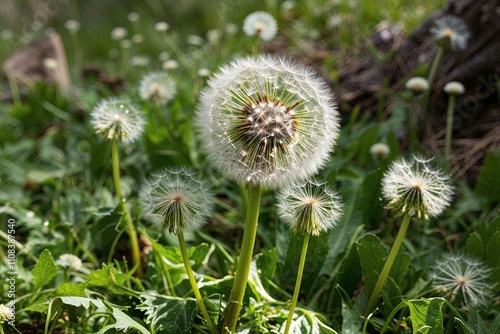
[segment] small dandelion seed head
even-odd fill
[[[141,79],[139,87],[139,94],[142,99],[152,101],[159,104],[165,104],[174,98],[177,92],[177,87],[175,82],[172,78],[167,72],[161,71],[153,72],[146,75]]]
[[[139,67],[146,67],[150,65],[151,64],[151,60],[149,56],[145,55],[137,55],[132,57],[131,57],[129,61],[132,66]]]
[[[213,204],[213,195],[210,187],[208,183],[197,178],[195,170],[185,169],[168,169],[155,173],[142,185],[139,194],[141,205],[144,211],[145,219],[149,221],[162,230],[168,229],[170,233],[178,234],[184,231],[190,231],[195,230],[204,225],[212,210]]]
[[[9,307],[4,304],[0,304],[0,324],[10,320],[11,318],[12,313]]]
[[[178,68],[178,63],[177,61],[172,59],[167,59],[169,60],[164,61],[162,65],[162,67],[164,70],[171,71],[176,70],[174,69]]]
[[[139,44],[143,42],[144,40],[144,35],[140,34],[134,34],[131,38],[132,42],[135,44]]]
[[[80,22],[74,19],[68,19],[64,24],[65,29],[69,31],[71,33],[77,33],[81,28]]]
[[[465,89],[462,83],[461,83],[457,81],[452,81],[445,84],[445,86],[443,88],[444,91],[449,95],[457,96],[462,94],[465,93]]]
[[[126,29],[122,27],[115,27],[111,32],[111,37],[113,40],[120,41],[124,39],[127,35],[128,33],[127,29]]]
[[[140,20],[140,14],[136,12],[131,12],[129,13],[128,13],[127,17],[128,21],[132,22],[136,22]]]
[[[115,140],[129,143],[135,141],[143,132],[145,123],[142,115],[139,110],[132,105],[129,101],[115,98],[109,98],[101,101],[93,110],[91,114],[91,123],[98,134],[107,140]]]
[[[390,149],[388,145],[383,143],[376,143],[371,146],[369,150],[373,160],[382,160],[386,158],[389,154],[390,153]]]
[[[71,268],[75,270],[79,270],[82,266],[82,262],[80,258],[79,257],[72,254],[67,253],[60,256],[57,263],[64,267]]]
[[[243,29],[244,33],[248,36],[257,36],[264,41],[271,41],[276,36],[278,28],[277,23],[274,17],[270,14],[266,12],[262,11],[258,11],[250,14],[246,17],[243,23]]]
[[[161,21],[155,23],[154,28],[157,32],[166,32],[170,27],[170,26],[167,22]]]
[[[200,68],[197,73],[200,78],[207,78],[210,74],[211,73],[209,69],[205,68]]]
[[[339,222],[342,215],[342,209],[343,205],[339,195],[334,191],[330,189],[323,183],[316,180],[308,180],[282,189],[277,196],[278,210],[280,216],[290,227],[295,232],[300,232],[304,234],[310,234],[317,237],[321,232],[326,232],[334,227]]]
[[[442,171],[431,167],[430,160],[414,156],[411,160],[401,159],[393,162],[384,175],[382,182],[382,189],[384,198],[388,201],[387,208],[392,210],[398,214],[408,214],[415,217],[428,220],[431,217],[435,217],[442,213],[450,203],[453,193],[450,176]]]
[[[418,95],[424,93],[422,92],[428,91],[430,87],[428,82],[426,78],[420,77],[411,77],[405,84],[406,89],[413,93],[414,95]]]
[[[130,49],[133,45],[132,41],[128,39],[124,39],[120,41],[119,44],[122,49]]]
[[[448,15],[436,20],[435,24],[430,31],[435,44],[447,51],[459,52],[465,50],[470,34],[468,29],[464,22],[459,17]]]
[[[265,187],[276,187],[289,184],[308,178],[320,168],[332,150],[335,141],[338,135],[339,125],[338,113],[331,94],[326,84],[309,68],[292,62],[286,59],[268,56],[262,56],[258,58],[243,58],[223,67],[208,82],[208,86],[202,92],[196,115],[196,120],[202,145],[212,164],[229,178],[261,185]]]
[[[56,59],[49,57],[43,59],[43,64],[46,69],[50,71],[54,71],[58,69],[59,67],[59,63]]]
[[[467,307],[475,306],[479,307],[487,305],[493,286],[489,281],[490,271],[486,264],[481,261],[469,258],[462,255],[451,255],[449,254],[435,262],[430,277],[433,281],[433,287],[453,302],[456,300],[460,302],[462,306]]]

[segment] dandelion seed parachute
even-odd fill
[[[166,169],[152,175],[142,186],[139,193],[141,205],[144,211],[145,219],[149,221],[162,230],[168,229],[170,233],[179,234],[180,232],[196,230],[205,223],[212,210],[213,202],[211,188],[208,183],[197,178],[195,171],[186,168],[182,169]]]
[[[264,41],[271,41],[276,36],[278,28],[277,23],[274,17],[270,14],[266,12],[262,11],[258,11],[250,14],[246,17],[243,23],[243,30],[247,36],[253,36],[258,35],[258,37]]]
[[[389,201],[387,207],[393,210],[399,214],[407,214],[419,218],[427,219],[437,216],[443,212],[450,203],[453,192],[450,177],[442,171],[437,169],[433,169],[430,165],[430,159],[425,159],[414,156],[411,160],[401,159],[392,163],[382,180],[382,184],[383,196]]]
[[[133,142],[143,133],[145,122],[139,110],[132,105],[129,101],[115,98],[109,98],[101,101],[93,110],[91,114],[91,123],[95,129],[97,134],[101,135],[104,139],[111,140],[115,140],[125,142]]]
[[[177,90],[176,83],[170,76],[167,72],[158,71],[156,72],[152,72],[146,75],[141,79],[139,87],[139,93],[140,97],[144,100],[149,100],[161,104],[165,104],[174,98],[176,94]]]
[[[342,215],[342,209],[343,205],[339,195],[334,191],[326,187],[324,182],[313,180],[309,180],[304,182],[282,189],[277,196],[278,210],[280,216],[290,227],[295,232],[299,232],[316,236],[331,229],[339,222]]]
[[[233,179],[256,184],[266,187],[274,187],[291,184],[314,174],[322,165],[331,152],[339,130],[339,118],[333,98],[325,82],[318,77],[311,69],[286,59],[270,56],[262,56],[258,58],[241,58],[221,68],[208,82],[208,87],[202,91],[200,101],[196,114],[196,121],[202,146],[213,165],[225,175]]]
[[[490,271],[486,264],[481,261],[476,260],[460,255],[448,255],[437,261],[433,268],[433,272],[431,276],[433,279],[433,286],[436,290],[441,291],[452,300],[459,298],[463,306],[482,306],[487,304],[491,291],[492,284],[488,282]]]
[[[455,16],[448,15],[436,20],[435,24],[430,31],[435,43],[446,50],[457,52],[465,50],[470,34],[468,29],[463,20]]]

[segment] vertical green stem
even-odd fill
[[[216,334],[217,332],[213,324],[205,306],[200,292],[199,290],[190,265],[188,253],[187,251],[183,232],[181,231],[178,235],[178,239],[181,252],[185,268],[192,288],[199,307],[206,321],[210,331],[212,334]]]
[[[11,93],[13,104],[16,105],[21,103],[21,97],[17,80],[9,71],[5,71],[8,73],[6,73],[8,78],[9,86]]]
[[[293,318],[294,310],[296,306],[300,289],[301,282],[303,273],[307,251],[310,234],[306,234],[304,237],[303,245],[300,259],[294,292],[291,303],[288,318],[286,324],[285,330],[284,334],[288,334],[291,324]]]
[[[112,149],[112,159],[113,175],[116,192],[119,198],[124,212],[124,216],[127,224],[127,232],[130,238],[131,245],[132,249],[132,253],[135,264],[137,264],[137,276],[141,277],[143,273],[142,268],[141,260],[140,251],[137,234],[135,228],[132,221],[130,212],[125,202],[121,188],[119,166],[118,141],[114,139]]]
[[[411,215],[405,214],[404,218],[392,247],[385,263],[369,299],[365,309],[365,315],[372,311],[378,299],[380,293],[385,283],[387,277],[391,270],[393,264],[398,253],[405,236],[411,220]]]
[[[234,333],[235,331],[239,315],[241,308],[250,270],[251,263],[255,241],[257,231],[261,194],[262,190],[260,185],[248,184],[248,204],[245,217],[244,231],[243,238],[239,260],[238,268],[236,272],[234,282],[222,327],[222,333]]]
[[[439,47],[432,64],[427,78],[430,88],[424,94],[422,102],[422,112],[423,120],[422,118],[424,129],[426,126],[426,121],[428,110],[428,102],[433,83],[439,64],[444,53],[444,52],[443,48]]]
[[[452,139],[453,123],[454,113],[455,99],[455,95],[451,94],[453,95],[449,95],[449,98],[447,112],[447,124],[446,128],[445,147],[445,160],[448,166],[449,169],[450,167],[450,163],[451,145]]]

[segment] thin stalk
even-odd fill
[[[130,238],[131,245],[132,249],[132,254],[135,264],[137,264],[137,276],[141,277],[143,274],[140,252],[137,233],[135,229],[134,225],[132,221],[130,212],[125,202],[121,188],[119,166],[118,141],[114,139],[112,149],[112,157],[113,175],[116,192],[120,200],[124,213],[124,217],[126,221],[127,225],[127,232]]]
[[[222,333],[234,333],[235,331],[239,315],[241,308],[250,270],[251,263],[255,241],[257,230],[261,196],[262,190],[260,185],[248,184],[248,204],[245,217],[244,231],[238,267],[235,276],[234,282],[222,327]]]
[[[451,145],[452,139],[453,123],[454,113],[455,99],[456,99],[455,95],[451,94],[449,97],[447,112],[447,124],[446,128],[445,147],[445,160],[448,166],[448,170],[450,167],[450,163]]]
[[[294,311],[297,303],[298,297],[300,291],[300,287],[304,268],[310,234],[306,234],[304,237],[303,245],[300,259],[294,292],[292,299],[285,329],[285,334],[288,334],[293,317]]]
[[[11,92],[11,96],[13,101],[13,104],[16,105],[21,103],[21,97],[19,88],[18,83],[15,77],[8,71],[5,71],[8,73],[6,73],[8,78],[9,86]]]
[[[259,45],[260,39],[258,35],[256,36],[256,40],[253,45],[252,50],[252,55],[253,57],[257,57],[259,48]]]
[[[217,332],[214,326],[208,313],[199,290],[190,265],[189,258],[187,250],[183,232],[181,231],[178,235],[178,239],[181,252],[184,264],[187,274],[197,302],[202,314],[206,321],[210,331],[212,334],[216,334]]]
[[[404,218],[392,247],[378,279],[372,292],[365,309],[365,315],[369,314],[373,309],[378,299],[380,293],[390,272],[405,236],[411,220],[411,215],[405,214]]]
[[[27,250],[26,249],[24,245],[19,242],[15,240],[14,239],[14,244],[17,249],[21,252],[28,256],[29,258],[35,262],[39,261],[38,260],[38,258]],[[0,237],[8,242],[9,242],[9,238],[10,238],[8,234],[0,230]]]
[[[444,49],[440,47],[439,47],[432,64],[427,78],[430,88],[424,94],[422,102],[422,108],[423,124],[425,128],[427,114],[428,102],[432,86],[439,64],[444,53]]]

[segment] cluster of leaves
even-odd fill
[[[179,249],[171,236],[153,231],[141,222],[141,211],[136,203],[137,189],[149,172],[167,165],[191,165],[212,182],[218,195],[216,211],[207,229],[187,235],[192,266],[210,314],[216,324],[220,324],[226,300],[230,293],[237,261],[243,202],[239,188],[208,167],[199,151],[192,125],[192,118],[199,89],[206,82],[190,69],[182,68],[171,73],[178,86],[177,98],[159,109],[166,125],[155,122],[154,105],[140,101],[136,89],[141,70],[121,63],[128,73],[131,87],[126,93],[150,118],[142,142],[123,147],[121,167],[124,192],[139,228],[145,275],[140,279],[134,276],[120,207],[112,191],[110,145],[97,137],[89,124],[89,113],[102,97],[111,94],[97,81],[81,82],[76,97],[66,98],[54,87],[41,83],[26,92],[22,104],[0,104],[0,181],[0,215],[2,222],[15,218],[17,239],[16,322],[18,332],[34,332],[37,323],[46,332],[107,333],[111,332],[172,333],[208,332],[192,296]],[[458,329],[465,333],[496,333],[500,325],[498,300],[500,275],[500,217],[498,213],[500,152],[489,152],[475,186],[456,180],[458,190],[455,201],[442,217],[429,223],[414,221],[383,291],[379,308],[373,315],[364,316],[365,305],[385,261],[399,222],[386,214],[381,199],[381,179],[389,164],[404,153],[398,135],[408,122],[407,103],[399,99],[389,119],[377,120],[357,109],[344,119],[337,149],[320,175],[342,193],[346,205],[342,222],[329,233],[310,239],[299,302],[292,326],[292,333],[353,333],[382,331],[436,333]],[[278,220],[273,192],[263,194],[256,252],[251,270],[239,333],[278,333],[288,314],[288,304],[294,285],[303,237],[292,233]],[[436,260],[448,252],[458,252],[482,261],[490,268],[491,303],[483,308],[465,307],[456,300],[443,298],[432,286],[431,269]],[[385,142],[390,148],[389,156],[381,160],[372,160],[369,147],[376,142]],[[241,47],[241,43],[231,42],[208,67],[213,69]],[[77,255],[85,262],[82,268],[62,266],[58,257],[66,253]],[[3,246],[7,245],[7,237],[3,232],[0,249],[2,280],[9,270]],[[6,303],[9,286],[4,282],[0,286],[1,303]],[[208,58],[215,47],[208,45],[200,53]],[[9,333],[17,330],[5,325],[4,330]]]

